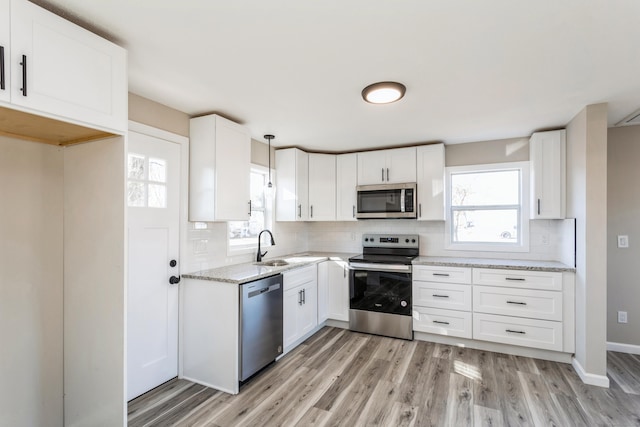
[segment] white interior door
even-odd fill
[[[128,225],[127,229],[128,251],[128,295],[127,342],[128,382],[127,395],[129,400],[178,375],[178,285],[169,283],[180,278],[179,249],[179,233],[180,145],[157,138],[129,131],[127,181]]]

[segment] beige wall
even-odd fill
[[[640,289],[637,278],[636,264],[640,258],[640,196],[638,188],[640,181],[640,125],[608,129],[608,190],[607,208],[608,212],[607,285],[607,341],[612,342],[640,346]],[[617,235],[629,235],[629,249],[617,248]],[[617,314],[619,310],[628,312],[628,324],[617,324]]]
[[[459,166],[524,161],[529,161],[529,137],[502,139],[461,144],[445,145],[445,152],[446,166]]]
[[[269,160],[267,154],[268,150],[268,144],[252,139],[251,144],[251,163],[268,167],[268,162]],[[275,150],[272,146],[271,151],[271,168],[275,170]]]
[[[129,92],[128,104],[129,112],[129,120],[137,122],[180,135],[189,137],[189,117],[187,114]]]
[[[567,217],[576,217],[576,359],[587,374],[599,376],[598,381],[606,381],[606,309],[607,287],[606,243],[607,157],[607,104],[588,105],[567,125]]]
[[[63,149],[54,146],[0,137],[0,194],[2,206],[0,210],[0,340],[0,426],[63,426],[63,165]]]

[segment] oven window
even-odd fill
[[[354,309],[404,315],[411,315],[411,273],[386,272],[359,270],[351,270],[350,293],[350,308]]]
[[[358,209],[360,213],[396,212],[401,212],[401,191],[397,190],[386,190],[368,191],[358,192]]]

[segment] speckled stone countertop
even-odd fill
[[[258,265],[255,263],[245,263],[225,266],[181,275],[184,279],[195,279],[238,284],[242,284],[263,278],[276,275],[286,271],[332,259],[347,261],[349,257],[357,254],[339,253],[311,252],[305,252],[305,253],[280,256],[273,259],[284,260],[289,264],[282,266],[272,266]],[[265,259],[265,261],[270,261],[271,259]]]
[[[561,272],[575,272],[575,268],[559,262],[553,261],[534,261],[528,260],[496,259],[468,258],[446,257],[419,256],[413,260],[413,265],[447,266],[454,267],[465,267],[488,268],[538,271]]]

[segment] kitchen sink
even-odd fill
[[[280,266],[285,266],[290,264],[286,261],[282,259],[276,259],[274,260],[264,261],[255,263],[256,265],[267,266],[275,267]]]

